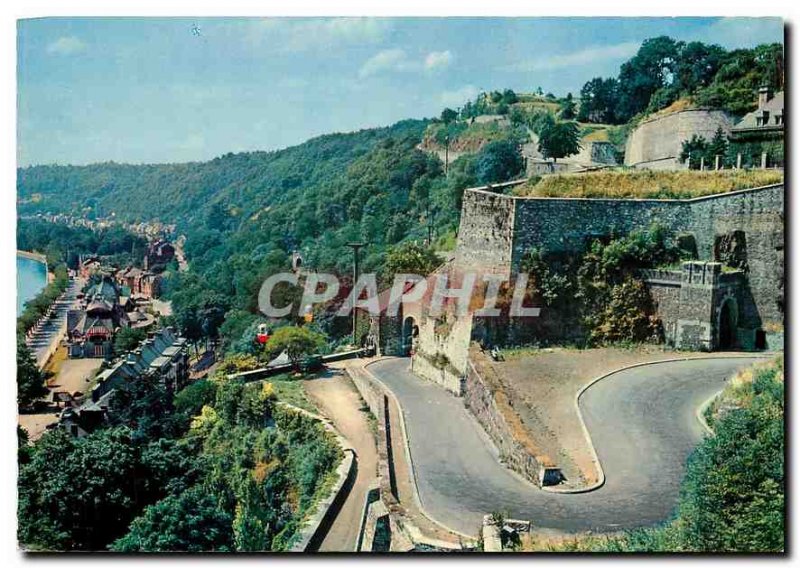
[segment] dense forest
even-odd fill
[[[64,264],[71,269],[77,269],[80,256],[101,255],[120,266],[131,264],[140,265],[147,246],[146,239],[136,235],[119,226],[115,226],[95,230],[85,227],[64,225],[34,218],[18,219],[17,226],[17,250],[35,251],[45,255],[50,266]]]
[[[48,432],[32,446],[28,446],[25,431],[20,429],[19,472],[19,540],[36,550],[194,551],[240,551],[287,550],[296,539],[301,521],[330,487],[329,480],[341,454],[333,437],[316,421],[279,405],[271,383],[244,384],[241,380],[225,379],[225,369],[215,377],[194,383],[173,396],[155,379],[141,378],[124,386],[112,401],[112,424],[76,439],[60,428]]]

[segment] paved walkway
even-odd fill
[[[606,485],[595,491],[583,494],[555,494],[538,489],[500,464],[497,451],[478,424],[465,409],[461,400],[434,384],[416,377],[408,372],[408,359],[392,359],[374,363],[367,368],[396,393],[404,411],[416,477],[423,506],[434,519],[468,534],[475,533],[485,513],[500,511],[514,518],[531,520],[534,526],[566,532],[591,531],[605,532],[655,524],[666,519],[675,507],[686,458],[703,434],[695,413],[702,402],[724,387],[725,382],[738,369],[752,363],[755,359],[737,358],[665,363],[622,371],[592,386],[582,397],[581,408],[606,475]]]
[[[377,453],[373,434],[367,417],[369,412],[362,410],[362,401],[355,387],[347,376],[340,371],[332,371],[319,378],[304,382],[304,388],[321,413],[332,421],[334,426],[347,440],[353,447],[356,453],[357,477],[348,494],[345,502],[320,546],[321,552],[353,552],[358,535],[364,503],[369,486],[377,477]]]
[[[26,342],[28,346],[32,351],[40,368],[43,368],[50,356],[54,351],[66,332],[66,326],[67,312],[72,308],[76,301],[76,297],[83,285],[83,281],[75,279],[71,281],[62,298],[56,301],[53,306],[54,316],[43,321],[41,325]]]

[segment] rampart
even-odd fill
[[[630,133],[626,144],[625,165],[658,169],[674,169],[678,164],[683,142],[696,135],[711,140],[719,127],[725,135],[729,135],[733,125],[732,120],[723,111],[704,109],[688,109],[670,114],[650,118],[643,121]],[[714,164],[707,164],[708,168]]]
[[[666,228],[674,235],[691,236],[696,242],[698,257],[703,260],[720,260],[720,241],[730,235],[741,234],[742,257],[746,265],[747,279],[758,319],[769,322],[782,322],[783,256],[784,185],[775,185],[684,200],[553,198],[526,198],[502,195],[479,189],[465,190],[455,264],[456,268],[489,271],[511,276],[517,272],[523,255],[534,248],[555,252],[581,252],[592,238],[617,234],[622,235],[638,229],[646,229],[656,223]]]

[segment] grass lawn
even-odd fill
[[[596,172],[549,175],[539,178],[532,178],[528,183],[515,188],[514,194],[518,196],[535,197],[612,198],[685,199],[775,184],[783,182],[783,171],[777,170],[668,171],[632,170],[605,170]]]
[[[288,374],[284,374],[273,377],[268,380],[272,385],[279,400],[290,404],[311,412],[317,413],[319,411],[312,402],[308,398],[303,387],[303,378],[295,378]]]

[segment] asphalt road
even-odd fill
[[[367,368],[396,394],[404,411],[413,462],[421,501],[428,514],[441,523],[468,534],[476,533],[484,514],[499,511],[513,518],[529,520],[538,527],[568,532],[586,531],[605,532],[656,524],[667,519],[676,506],[686,459],[704,433],[696,417],[698,407],[725,384],[736,370],[755,361],[749,358],[729,358],[664,363],[621,371],[593,385],[581,396],[581,409],[606,476],[606,483],[596,491],[580,494],[556,494],[538,489],[499,463],[497,450],[460,400],[435,384],[416,377],[408,369],[408,359],[392,359],[376,362]]]

